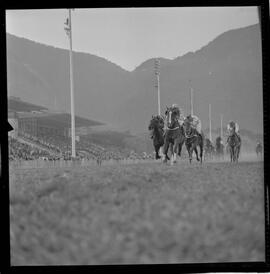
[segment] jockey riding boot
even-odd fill
[[[196,134],[200,137],[202,138],[202,134],[196,129]]]

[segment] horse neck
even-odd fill
[[[177,120],[174,120],[171,124],[170,128],[168,129],[173,129],[177,127],[181,127],[180,126]],[[167,122],[167,124],[168,124],[168,123]]]
[[[196,132],[196,130],[192,127],[190,125],[188,132],[189,135],[194,135]]]
[[[238,138],[235,132],[233,132],[229,137],[229,138],[233,144],[234,145],[236,145],[238,142]]]

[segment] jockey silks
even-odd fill
[[[193,115],[189,115],[188,118],[188,119],[191,124],[191,126],[197,130],[200,135],[201,133],[201,121],[197,116]]]

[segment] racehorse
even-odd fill
[[[256,153],[258,158],[262,156],[262,146],[261,142],[258,142],[256,146]]]
[[[165,130],[165,134],[163,150],[164,155],[167,155],[168,149],[170,144],[172,144],[172,149],[171,164],[176,163],[177,154],[180,158],[181,154],[182,147],[183,145],[185,140],[184,131],[183,127],[179,124],[177,117],[177,113],[172,109],[174,108],[168,108],[168,106],[165,113],[166,125]],[[164,156],[163,161],[164,162],[168,161],[167,160]]]
[[[216,139],[216,146],[215,144],[216,149],[215,147],[217,157],[222,158],[223,160],[224,156],[224,146],[222,142],[222,139],[219,135]]]
[[[185,143],[189,156],[189,161],[191,164],[192,160],[192,155],[194,150],[196,154],[196,159],[202,163],[203,157],[204,140],[204,136],[202,132],[202,134],[199,134],[197,130],[194,128],[192,126],[190,121],[186,119],[184,123]],[[198,152],[197,147],[201,148],[200,149],[200,159],[198,156]]]
[[[212,159],[215,151],[215,147],[214,146],[210,140],[211,139],[206,138],[205,141],[205,146],[204,150],[205,148],[204,158],[207,159],[205,158],[209,159]]]
[[[238,136],[234,130],[229,134],[227,141],[229,151],[230,155],[231,162],[238,162],[239,155],[241,147],[241,137],[239,135]]]
[[[164,144],[164,130],[163,132],[164,123],[163,119],[159,116],[152,116],[148,129],[152,131],[153,144],[155,149],[155,159],[160,159],[161,157],[159,154],[160,147],[161,148]],[[171,160],[170,159],[166,154],[165,156],[167,160]]]

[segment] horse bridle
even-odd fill
[[[170,128],[166,126],[165,129],[166,130],[171,130],[171,131],[175,130],[180,129],[180,126],[179,125],[173,128]],[[171,110],[168,112],[172,114],[172,111]],[[170,119],[171,121],[171,116]],[[170,123],[171,123],[171,122],[170,121]]]
[[[198,136],[194,130],[193,131],[190,125],[191,130],[190,128],[190,134],[187,134],[186,130],[184,130],[185,138],[189,139],[194,137],[198,137]]]
[[[237,142],[234,140],[239,138],[238,137],[235,132],[234,133],[228,136],[227,144],[228,142],[229,144],[228,140],[230,139],[234,142],[230,145],[233,147],[237,146]]]

